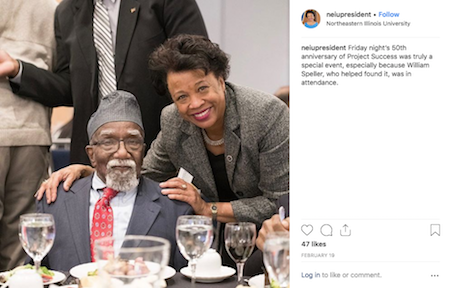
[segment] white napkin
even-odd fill
[[[180,169],[177,177],[182,179],[188,183],[192,184],[193,188],[194,187],[197,191],[201,196],[201,190],[194,186],[192,183],[193,177],[192,175],[183,168],[181,167]]]
[[[181,167],[180,169],[177,177],[182,179],[188,183],[192,183],[193,177],[192,175],[183,168]]]

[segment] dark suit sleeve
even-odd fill
[[[167,38],[170,38],[176,35],[181,34],[189,34],[202,35],[208,37],[205,25],[201,14],[199,8],[194,0],[166,0],[163,9],[163,17],[162,22],[164,26],[165,33]]]
[[[36,208],[36,212],[39,213],[45,213],[44,204],[45,197],[41,200],[36,200],[35,204]]]
[[[244,276],[253,276],[264,273],[263,269],[261,268],[264,266],[263,259],[263,252],[256,247],[254,253],[250,256],[246,262],[246,264],[244,267]]]
[[[73,104],[71,95],[70,82],[69,62],[67,52],[64,48],[61,37],[61,32],[58,19],[58,13],[55,13],[55,33],[57,49],[57,63],[53,73],[35,66],[26,62],[22,62],[23,66],[23,72],[20,85],[15,84],[10,82],[13,92],[17,94],[31,99],[49,107],[64,106],[72,106]]]
[[[177,243],[174,248],[173,246],[174,249],[172,249],[173,257],[173,267],[178,271],[182,268],[188,265],[188,262],[184,257],[179,250]],[[191,206],[187,205],[188,206],[183,213],[181,213],[177,216],[186,215],[192,215],[195,213],[194,212]]]

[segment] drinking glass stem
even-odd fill
[[[196,270],[196,261],[194,258],[193,261],[192,259],[190,263],[191,269],[191,288],[195,288],[195,282],[196,278],[195,274]]]
[[[35,268],[37,273],[39,274],[39,270],[41,263],[41,261],[34,260]]]
[[[244,284],[243,281],[243,270],[245,262],[238,262],[240,263],[236,263],[237,267],[238,275],[238,285],[240,284]]]

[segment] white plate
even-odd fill
[[[42,284],[46,285],[59,283],[65,280],[66,278],[66,276],[62,273],[57,271],[51,270],[50,271],[54,273],[52,280],[44,283]],[[0,275],[5,274],[10,272],[8,271],[4,272],[1,272]]]
[[[225,266],[221,266],[220,273],[216,275],[203,275],[199,272],[196,272],[196,282],[207,283],[214,283],[222,281],[227,278],[233,276],[236,272],[235,268]],[[180,273],[187,277],[191,278],[191,270],[189,267],[185,267],[180,270]]]
[[[98,269],[98,263],[94,262],[89,262],[91,263],[86,263],[75,266],[74,267],[70,269],[69,273],[73,276],[80,279],[80,278],[88,276],[88,272],[91,272],[97,269]],[[172,277],[176,274],[176,270],[170,266],[166,266],[163,271],[162,276],[163,279],[168,279]],[[159,268],[153,269],[152,270],[152,266],[158,267],[157,266],[157,264],[149,262],[146,261],[147,266],[149,266],[150,271],[154,271]]]
[[[260,274],[250,278],[248,282],[249,285],[254,286],[257,288],[264,288],[265,276],[264,274]]]

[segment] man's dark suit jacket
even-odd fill
[[[53,246],[41,264],[53,270],[68,271],[73,267],[80,264],[91,262],[89,220],[89,210],[90,192],[92,180],[91,176],[76,181],[68,192],[64,192],[61,184],[58,188],[58,196],[56,201],[50,205],[43,199],[37,203],[38,212],[52,214],[54,217],[56,234]],[[169,265],[178,270],[188,264],[179,251],[176,242],[175,230],[178,216],[194,213],[191,206],[184,202],[172,200],[161,194],[161,189],[157,183],[145,177],[141,177],[133,210],[126,235],[147,235],[165,238],[171,243],[171,256]]]
[[[84,148],[88,143],[88,137],[86,131],[87,123],[91,115],[98,108],[98,73],[96,53],[93,41],[92,28],[93,0],[64,0],[58,6],[55,15],[55,34],[57,42],[57,63],[53,73],[38,68],[33,65],[23,62],[23,72],[20,86],[11,83],[13,90],[16,94],[30,98],[47,106],[53,107],[60,106],[74,106],[73,130],[71,148],[71,162],[89,164]],[[167,39],[180,33],[207,35],[206,29],[200,12],[195,0],[121,0],[116,40],[115,62],[116,76],[118,89],[130,92],[136,96],[142,112],[144,129],[146,133],[145,140],[148,148],[160,129],[160,115],[162,108],[170,102],[169,97],[157,95],[149,79],[148,58],[152,51]]]

